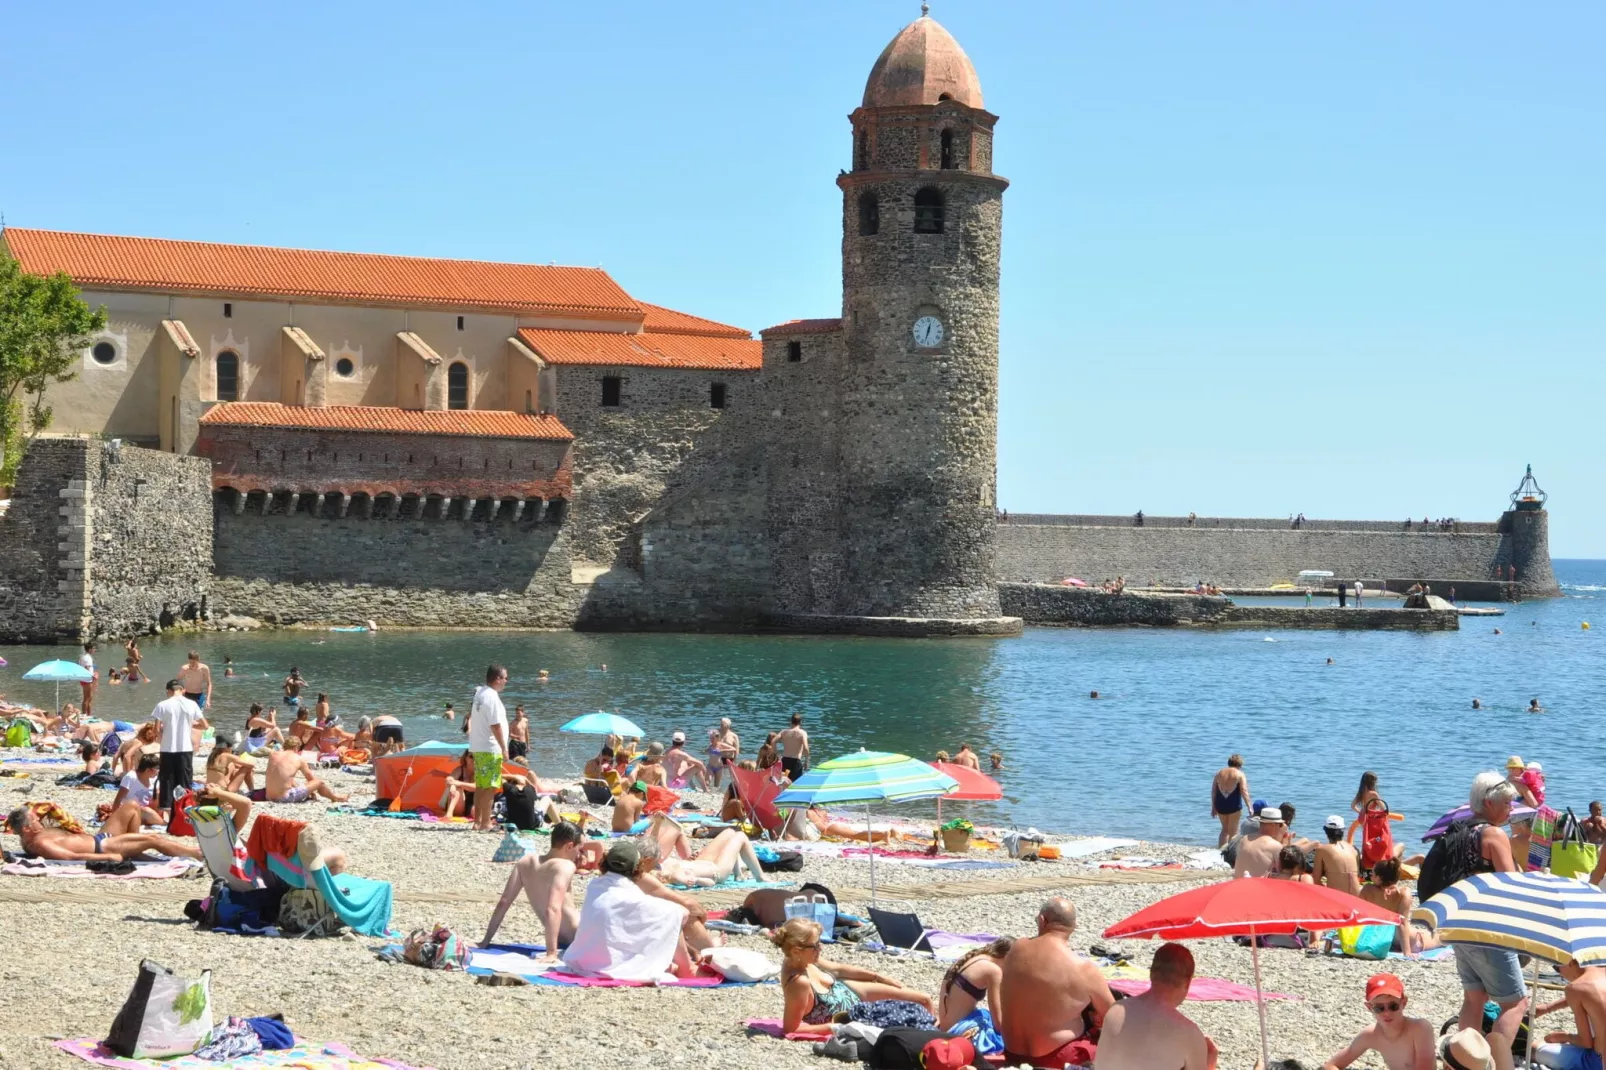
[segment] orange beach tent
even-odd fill
[[[381,757],[374,762],[377,781],[376,798],[394,800],[396,810],[437,810],[445,787],[445,780],[456,767],[467,747],[430,741],[408,750]],[[516,773],[530,779],[531,775],[527,767],[505,762],[504,773]]]

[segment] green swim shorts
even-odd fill
[[[503,756],[496,752],[474,752],[473,757],[475,786],[477,790],[498,790],[502,784]]]

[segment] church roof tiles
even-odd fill
[[[635,334],[522,328],[517,337],[533,349],[550,365],[589,365],[721,370],[758,370],[762,364],[761,343],[742,333],[741,337],[715,336],[668,333],[661,330]]]
[[[200,418],[202,426],[246,426],[314,430],[537,439],[568,441],[575,437],[555,416],[527,414],[495,410],[467,410],[423,411],[374,406],[306,407],[266,402],[231,402],[215,405]]]
[[[841,330],[841,318],[816,318],[814,319],[796,319],[772,326],[761,331],[761,336],[767,337],[773,334],[777,336],[804,334],[816,334],[833,333]]]

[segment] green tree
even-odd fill
[[[50,276],[29,275],[13,258],[0,253],[0,452],[0,483],[10,485],[23,450],[18,448],[25,431],[29,438],[48,427],[54,413],[43,401],[48,385],[74,379],[81,351],[89,344],[91,335],[106,326],[105,308],[90,309],[64,271]]]

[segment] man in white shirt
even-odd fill
[[[468,723],[469,748],[473,757],[475,781],[474,824],[477,830],[489,830],[492,826],[493,805],[502,781],[502,767],[507,751],[507,713],[499,694],[506,685],[508,677],[506,669],[497,663],[487,668],[485,685],[476,690]]]
[[[160,758],[158,801],[157,809],[168,812],[172,806],[175,796],[191,788],[193,781],[193,729],[209,726],[198,705],[183,696],[183,683],[175,678],[167,683],[168,697],[156,705],[152,713],[160,728]]]

